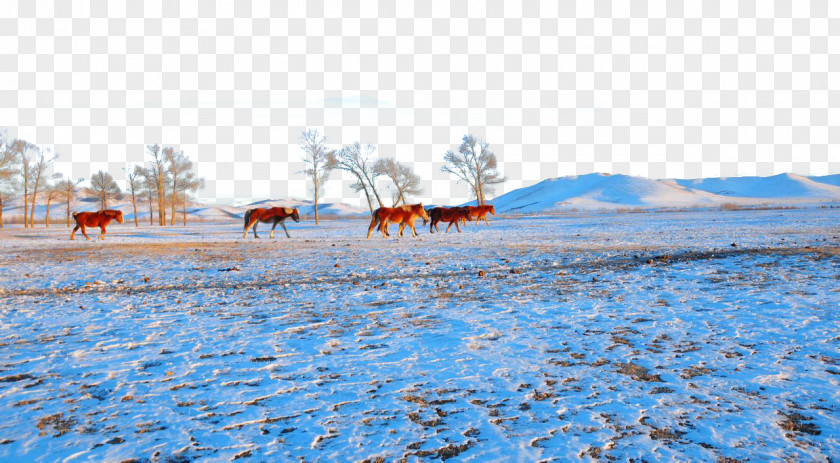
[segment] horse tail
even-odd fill
[[[250,221],[250,216],[253,210],[254,209],[250,209],[246,211],[244,215],[244,223],[243,228],[247,228],[248,225]]]
[[[373,226],[377,226],[378,224],[378,230],[381,231],[381,223],[379,214],[381,209],[382,208],[378,208],[373,212],[372,225]]]

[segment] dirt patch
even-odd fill
[[[788,414],[781,412],[778,413],[784,418],[776,423],[784,430],[791,431],[813,435],[820,435],[821,431],[818,426],[812,423],[807,423],[812,419],[796,412]]]
[[[617,363],[618,369],[615,371],[621,374],[627,375],[638,381],[651,382],[663,382],[659,375],[650,374],[648,369],[632,363]]]

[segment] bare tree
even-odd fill
[[[56,183],[56,189],[61,192],[60,196],[60,200],[64,202],[66,210],[66,226],[70,227],[71,207],[75,199],[76,187],[85,179],[81,178],[74,182],[69,179],[62,179]]]
[[[50,207],[52,202],[61,200],[63,193],[60,188],[60,181],[57,182],[47,183],[44,189],[44,197],[46,201],[45,220],[45,227],[49,229]],[[57,174],[54,178],[60,178],[61,174]]]
[[[372,156],[377,147],[370,144],[362,145],[358,142],[346,146],[331,155],[330,164],[335,166],[335,168],[351,173],[357,180],[351,187],[355,192],[364,191],[371,213],[374,211],[371,194],[375,197],[380,207],[384,205],[376,188],[375,181],[379,174],[374,169],[374,163]]]
[[[138,166],[136,169],[139,171],[142,176],[143,188],[147,197],[148,203],[150,225],[154,226],[153,204],[153,200],[156,189],[155,183],[153,180],[150,168],[143,168]]]
[[[107,209],[107,203],[109,199],[115,199],[121,194],[121,190],[111,175],[112,174],[100,170],[91,177],[90,183],[92,188],[100,199],[100,209],[103,210]]]
[[[152,157],[152,165],[147,169],[148,177],[153,184],[157,195],[158,210],[159,226],[166,226],[166,187],[168,183],[167,163],[165,153],[166,149],[162,149],[158,144],[153,145],[147,145],[147,151]]]
[[[421,193],[420,182],[420,178],[414,173],[410,167],[401,164],[393,159],[386,158],[384,159],[378,159],[374,165],[373,170],[378,174],[386,177],[390,179],[395,187],[394,199],[394,207],[398,206],[401,202],[405,205],[406,195],[415,195]]]
[[[134,169],[130,171],[126,170],[127,178],[127,184],[131,197],[134,216],[135,226],[139,228],[136,200],[138,193],[142,193],[142,189],[144,185],[143,178],[143,169],[140,165],[135,165]]]
[[[489,143],[477,138],[471,134],[467,134],[463,138],[457,152],[447,151],[444,158],[446,165],[441,168],[442,171],[455,175],[459,180],[468,183],[472,189],[478,205],[485,204],[485,194],[492,191],[492,185],[502,183],[505,179],[496,171],[497,163],[495,154],[489,150]]]
[[[191,183],[187,178],[195,176],[191,172],[193,165],[192,161],[181,151],[176,151],[172,148],[165,148],[164,155],[167,165],[168,179],[171,195],[171,210],[170,225],[174,227],[175,221],[175,209],[176,203],[180,198],[179,194],[182,193],[186,196],[186,192]],[[186,199],[184,196],[185,203]]]
[[[13,144],[7,138],[5,132],[0,133],[0,228],[4,228],[3,215],[3,210],[8,199],[15,194],[16,190],[15,185],[12,181],[12,177],[16,172],[16,157]]]
[[[318,206],[320,193],[323,185],[328,177],[329,173],[335,166],[331,161],[333,151],[325,146],[326,137],[321,135],[319,131],[314,129],[310,129],[303,132],[300,138],[301,142],[300,147],[305,153],[303,159],[306,167],[303,171],[312,181],[313,188],[315,221],[317,226],[319,223]]]
[[[11,141],[13,154],[16,157],[23,188],[24,200],[24,228],[34,227],[34,210],[39,188],[43,186],[44,181],[42,178],[46,167],[54,158],[47,160],[42,150],[38,146],[21,139]]]

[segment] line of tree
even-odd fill
[[[154,225],[154,205],[157,204],[157,221],[159,226],[166,226],[168,221],[170,226],[174,226],[176,219],[176,208],[179,203],[182,207],[182,222],[185,226],[187,222],[187,207],[189,194],[193,193],[204,186],[204,179],[197,176],[194,170],[194,163],[181,151],[177,151],[172,147],[162,147],[157,144],[146,146],[146,152],[151,158],[146,166],[135,165],[132,170],[126,169],[128,191],[131,197],[135,226],[139,226],[139,221],[137,215],[137,202],[145,196],[148,201],[150,224]]]
[[[9,139],[4,132],[0,132],[0,229],[4,226],[3,211],[9,199],[21,196],[23,200],[24,224],[26,228],[34,227],[35,207],[39,200],[45,205],[45,226],[49,228],[51,206],[56,203],[64,204],[66,226],[70,226],[71,213],[79,190],[79,185],[84,179],[74,181],[59,174],[49,175],[50,165],[57,157],[49,151],[22,139]],[[182,151],[158,145],[148,145],[145,150],[151,159],[146,165],[136,165],[131,169],[126,169],[128,191],[132,201],[135,225],[139,226],[137,201],[148,198],[150,224],[154,224],[154,203],[156,199],[158,225],[164,225],[175,226],[177,205],[181,205],[183,225],[187,223],[187,206],[189,195],[204,186],[204,180],[196,175],[193,163]],[[111,173],[100,170],[90,178],[90,190],[98,197],[100,210],[108,208],[113,201],[123,199],[124,195]]]
[[[323,187],[333,169],[349,172],[356,181],[350,187],[356,192],[363,192],[371,213],[378,207],[385,207],[377,180],[383,178],[390,181],[392,206],[406,204],[408,196],[422,194],[421,180],[410,167],[389,158],[374,158],[375,146],[356,142],[335,150],[326,145],[326,138],[318,130],[311,129],[301,132],[300,147],[303,151],[304,173],[311,183],[316,225],[319,224],[319,204]],[[182,223],[186,226],[188,195],[204,186],[204,180],[195,174],[193,162],[181,151],[155,144],[145,146],[149,161],[143,165],[136,165],[131,169],[126,168],[127,188],[131,198],[135,226],[139,226],[137,202],[146,199],[148,206],[150,224],[154,225],[156,209],[158,226],[166,226],[168,208],[168,225],[175,226],[177,204],[182,204]],[[24,227],[34,227],[34,210],[40,193],[46,202],[45,225],[49,226],[50,205],[55,201],[64,202],[66,212],[66,224],[70,227],[70,211],[81,179],[75,182],[55,176],[53,184],[49,182],[47,172],[49,164],[57,157],[33,144],[21,139],[9,140],[3,132],[0,136],[0,227],[3,227],[3,208],[9,198],[22,193],[24,201]],[[459,182],[467,182],[478,205],[482,205],[493,186],[506,180],[498,173],[496,156],[489,148],[489,143],[468,133],[456,151],[447,151],[444,157],[445,165],[440,169],[457,177]],[[109,201],[122,198],[122,192],[110,172],[98,171],[90,180],[91,188],[100,199],[100,209],[107,209]]]
[[[338,150],[331,150],[325,146],[326,138],[320,135],[317,130],[307,130],[302,135],[301,147],[306,153],[304,160],[308,168],[304,171],[312,182],[314,191],[316,218],[317,225],[317,207],[320,196],[320,189],[331,169],[338,169],[349,173],[356,181],[350,187],[356,192],[363,192],[371,213],[375,210],[374,199],[379,208],[385,206],[377,186],[377,179],[382,176],[390,180],[392,191],[392,206],[407,204],[407,196],[422,194],[421,180],[411,168],[390,158],[374,159],[375,146],[356,142],[345,146]],[[462,142],[457,151],[447,151],[444,157],[445,163],[441,170],[456,176],[459,182],[467,183],[478,204],[483,206],[487,194],[492,192],[494,185],[504,182],[505,178],[498,173],[496,155],[491,151],[487,142],[470,134],[463,136]],[[325,153],[318,156],[314,153]]]
[[[332,170],[337,169],[350,173],[357,181],[350,186],[356,192],[364,192],[371,214],[375,209],[373,203],[374,198],[380,207],[384,206],[377,184],[377,178],[384,177],[391,180],[393,190],[392,207],[406,203],[406,196],[421,194],[420,179],[411,168],[390,158],[372,159],[376,148],[371,144],[366,145],[356,142],[337,150],[326,147],[326,138],[318,130],[310,129],[302,132],[300,146],[304,153],[303,160],[306,168],[302,171],[312,184],[315,220],[319,224],[318,207],[323,186]]]
[[[9,139],[4,131],[0,136],[0,227],[3,227],[3,210],[9,198],[22,193],[24,201],[24,228],[34,227],[34,217],[35,207],[39,195],[51,189],[48,179],[48,166],[57,158],[51,152],[23,139]],[[49,194],[48,201],[53,197]]]

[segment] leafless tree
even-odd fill
[[[133,170],[129,171],[125,169],[127,177],[127,183],[128,189],[131,195],[132,204],[134,215],[135,226],[139,228],[136,200],[138,194],[142,194],[142,189],[144,185],[144,176],[143,169],[140,165],[135,165]]]
[[[420,178],[413,172],[411,168],[389,158],[385,158],[376,160],[373,168],[374,172],[390,179],[395,187],[394,199],[394,207],[398,206],[401,202],[405,205],[406,195],[416,195],[422,192],[420,185]]]
[[[66,210],[66,226],[70,227],[71,208],[74,202],[77,189],[77,186],[85,179],[81,178],[74,182],[69,179],[63,179],[58,181],[55,186],[57,190],[61,192],[60,196],[60,200],[64,202]]]
[[[154,225],[153,203],[154,195],[156,191],[156,186],[149,168],[145,168],[138,166],[137,169],[142,176],[143,188],[148,201],[149,217],[151,227]]]
[[[317,226],[319,223],[318,207],[320,192],[330,172],[335,166],[331,161],[333,151],[325,146],[326,137],[321,135],[319,131],[314,129],[310,129],[303,132],[300,138],[300,147],[305,153],[303,159],[306,167],[303,171],[311,180],[313,188],[315,220]]]
[[[478,205],[485,204],[485,194],[492,191],[492,185],[501,183],[505,180],[497,171],[497,162],[495,154],[489,150],[489,143],[477,138],[471,134],[467,134],[463,138],[457,152],[447,151],[444,158],[446,163],[440,170],[454,175],[470,185]]]
[[[162,149],[158,144],[153,145],[147,145],[147,151],[152,157],[152,162],[147,170],[148,178],[154,186],[154,190],[157,195],[159,226],[166,226],[166,197],[168,181],[168,171],[165,153],[166,149]]]
[[[100,199],[100,209],[103,210],[107,209],[107,203],[109,199],[115,199],[121,194],[121,190],[111,175],[112,174],[100,170],[91,177],[90,183],[92,188]]]
[[[45,211],[45,227],[49,229],[50,211],[51,202],[61,200],[63,193],[60,188],[60,181],[55,181],[53,182],[48,182],[44,188],[44,194],[46,210]],[[57,174],[55,178],[60,178],[61,174]]]
[[[183,196],[186,203],[186,192],[192,184],[195,179],[193,172],[192,174],[193,165],[192,161],[181,151],[176,151],[172,148],[166,148],[164,151],[164,156],[167,166],[168,179],[171,195],[171,210],[170,225],[174,227],[175,221],[175,210],[176,202]]]
[[[43,186],[44,181],[42,177],[45,172],[46,165],[54,159],[47,159],[43,151],[37,146],[22,139],[18,139],[11,142],[13,154],[16,158],[23,188],[24,202],[24,228],[34,227],[34,210],[37,199],[38,190]]]
[[[371,194],[375,197],[380,207],[384,205],[376,188],[375,181],[379,174],[374,169],[374,163],[372,156],[377,147],[370,144],[362,145],[358,142],[346,146],[332,155],[329,162],[338,169],[346,171],[352,174],[358,180],[351,187],[355,192],[364,191],[371,214],[374,210]]]
[[[16,193],[16,185],[12,182],[12,178],[16,171],[16,163],[17,161],[13,145],[4,132],[0,134],[0,228],[4,228],[3,215],[3,211],[6,201]]]

